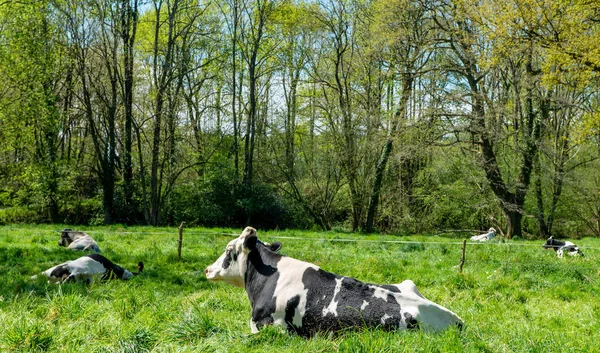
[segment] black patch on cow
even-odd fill
[[[68,265],[64,264],[62,265],[56,266],[52,272],[51,271],[50,276],[56,278],[61,279],[69,276],[71,273],[69,270]]]
[[[277,269],[277,264],[282,256],[274,253],[261,243],[256,243],[256,248],[248,254],[247,267],[245,275],[245,288],[251,304],[252,310],[252,320],[256,323],[257,328],[274,323],[272,315],[275,311],[275,299],[274,294],[279,276]]]
[[[391,292],[386,294],[386,299],[373,297],[376,287],[383,288],[382,286],[365,284],[353,278],[339,276],[320,269],[316,270],[310,268],[305,271],[302,279],[304,286],[308,289],[305,313],[303,320],[303,328],[312,334],[318,331],[328,330],[335,331],[350,327],[359,327],[363,326],[380,327],[389,330],[399,329],[402,325],[401,308]],[[323,310],[329,306],[333,299],[337,302],[337,317],[332,313],[323,316]],[[336,283],[342,278],[340,289],[334,298]],[[368,303],[364,310],[360,310],[364,302]],[[382,323],[382,318],[387,314],[387,319]]]
[[[293,324],[293,319],[297,308],[300,302],[300,296],[296,295],[289,300],[286,305],[285,312],[285,320],[288,326],[288,331],[291,331],[300,334],[304,333],[301,328],[297,327]]]
[[[548,249],[551,248],[556,251],[558,251],[558,249],[566,244],[566,243],[553,238],[552,236],[548,238],[543,246],[544,249]]]
[[[268,247],[268,249],[274,252],[278,252],[282,247],[282,243],[280,242],[272,242]]]
[[[121,267],[113,263],[109,260],[103,256],[99,254],[90,254],[85,256],[89,257],[95,261],[100,262],[105,269],[105,272],[101,278],[103,280],[111,279],[115,278],[122,279],[125,270]]]
[[[400,289],[393,285],[380,285],[380,287],[381,287],[390,291],[390,292],[397,293],[401,293]]]
[[[251,236],[247,236],[244,240],[243,246],[248,249],[252,251],[256,249],[257,248],[257,244],[263,244],[259,242],[257,236],[255,235],[249,235]]]
[[[407,329],[417,329],[419,328],[419,324],[417,320],[410,313],[406,312],[404,314]]]
[[[228,269],[231,264],[230,251],[227,251],[226,254],[224,261],[223,259],[222,268],[224,269]]]

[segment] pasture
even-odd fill
[[[403,237],[293,231],[257,231],[261,240],[283,242],[282,254],[313,263],[326,270],[372,283],[398,283],[405,279],[413,280],[423,295],[457,313],[467,324],[461,334],[453,329],[437,335],[411,331],[383,332],[375,329],[343,332],[334,336],[325,333],[310,339],[301,338],[271,327],[251,336],[249,326],[250,306],[244,290],[222,283],[209,283],[204,276],[204,268],[220,256],[231,237],[214,233],[240,234],[241,229],[184,229],[183,261],[177,259],[177,230],[173,228],[126,227],[116,226],[76,228],[87,232],[97,241],[106,257],[127,269],[135,270],[138,261],[144,261],[146,267],[143,274],[128,281],[95,282],[89,285],[78,283],[58,285],[48,284],[44,277],[31,281],[31,276],[57,264],[83,255],[58,246],[60,225],[24,226],[0,226],[0,328],[0,352],[11,352],[300,352],[600,352],[600,239],[587,238],[575,241],[585,254],[584,258],[557,258],[554,252],[542,250],[543,241],[514,241],[468,246],[463,274],[456,269],[461,251],[458,238],[415,236]],[[428,244],[400,243],[395,241],[413,241],[434,242]],[[348,238],[355,241],[334,241]]]

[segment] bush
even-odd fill
[[[13,207],[9,207],[4,209],[0,209],[0,225],[15,223],[43,223],[48,221],[46,215],[40,207],[36,207],[34,206],[30,207],[18,206]]]
[[[278,194],[275,188],[266,184],[258,183],[249,188],[236,181],[232,176],[225,173],[206,180],[197,180],[181,184],[176,187],[166,206],[165,217],[169,223],[177,224],[183,221],[193,224],[198,224],[206,226],[229,226],[240,227],[249,224],[262,228],[286,228],[290,227],[305,228],[312,227],[312,223],[301,208],[293,202],[284,198]]]

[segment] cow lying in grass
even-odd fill
[[[275,253],[280,247],[281,243],[266,244],[258,240],[255,228],[247,227],[239,237],[229,243],[224,254],[213,264],[205,269],[206,278],[212,281],[223,281],[246,289],[252,309],[252,315],[250,323],[252,332],[256,333],[260,327],[271,324],[283,326],[292,332],[308,336],[320,331],[337,331],[344,328],[365,326],[382,328],[388,330],[419,328],[429,331],[440,331],[452,326],[462,327],[462,319],[449,310],[424,298],[418,291],[413,282],[408,280],[396,285],[379,285],[363,283],[353,278],[341,276],[322,270],[318,266]]]
[[[70,229],[64,229],[61,233],[61,237],[58,243],[59,246],[67,247],[72,250],[80,250],[96,252],[101,252],[96,241],[87,234],[82,232],[77,231],[73,231]]]
[[[143,271],[144,265],[141,261],[138,264],[138,273],[133,273],[115,264],[100,254],[89,254],[72,261],[68,261],[53,267],[43,272],[42,275],[47,276],[50,283],[63,283],[71,281],[82,280],[89,282],[95,277],[99,277],[103,280],[110,279],[120,279],[127,280]]]
[[[575,256],[584,256],[583,252],[579,249],[577,245],[569,241],[560,241],[556,239],[552,236],[548,238],[543,246],[544,249],[551,249],[555,250],[558,257],[562,258],[565,251],[568,255]]]
[[[493,227],[489,229],[487,233],[479,235],[473,236],[469,239],[472,241],[478,241],[483,242],[491,240],[495,237],[496,230]]]

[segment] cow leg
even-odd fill
[[[75,282],[76,280],[76,275],[73,273],[71,274],[62,281],[62,283],[64,283]]]
[[[253,319],[251,317],[250,321],[251,333],[254,334],[258,333],[259,331],[257,326]]]

